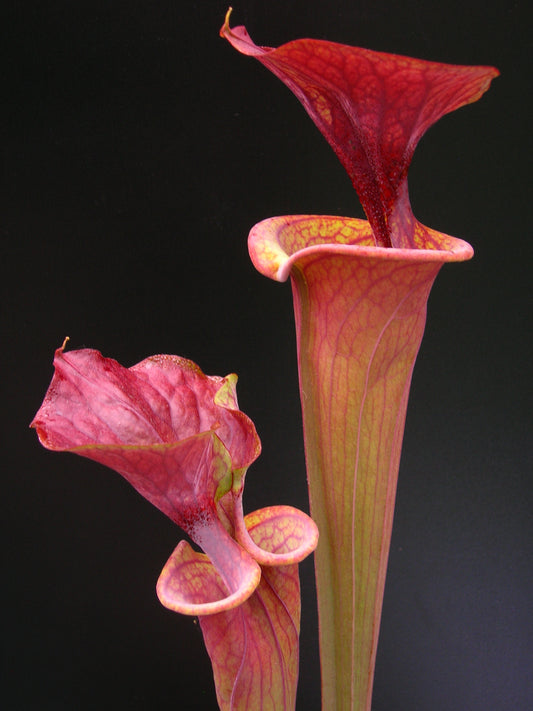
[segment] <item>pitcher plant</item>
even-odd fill
[[[468,243],[426,227],[416,220],[410,207],[406,175],[416,144],[427,129],[442,115],[480,98],[498,72],[494,68],[447,65],[311,39],[294,40],[275,49],[255,45],[244,27],[229,27],[230,9],[220,33],[241,53],[256,58],[292,90],[341,160],[359,196],[368,220],[316,215],[294,215],[265,219],[250,230],[249,249],[254,266],[263,274],[279,282],[291,280],[294,305],[300,389],[311,514],[321,532],[315,558],[318,605],[323,711],[370,711],[373,680],[405,416],[412,373],[425,325],[427,300],[436,275],[444,263],[469,259],[474,252]]]

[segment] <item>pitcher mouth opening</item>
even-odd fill
[[[417,241],[422,246],[414,248],[400,248],[376,246],[369,221],[359,218],[323,215],[289,215],[268,218],[258,223],[251,229],[248,240],[249,251],[252,261],[259,272],[277,281],[286,281],[294,264],[301,259],[312,255],[329,254],[363,257],[393,261],[426,262],[442,263],[469,260],[473,255],[473,248],[467,242],[424,226],[417,223]]]

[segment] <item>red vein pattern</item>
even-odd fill
[[[494,67],[450,65],[379,52],[320,40],[306,39],[296,40],[275,48],[256,46],[243,26],[229,28],[229,11],[220,33],[241,53],[254,57],[286,84],[299,100],[337,155],[351,178],[372,228],[373,237],[377,246],[402,248],[418,246],[416,231],[421,231],[411,211],[407,188],[407,172],[417,143],[430,126],[445,114],[480,98],[498,72]]]

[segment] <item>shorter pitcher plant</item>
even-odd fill
[[[238,409],[235,374],[224,378],[206,375],[190,360],[168,355],[153,356],[128,369],[90,348],[65,353],[65,344],[55,352],[55,373],[44,400],[32,423],[42,444],[50,450],[72,452],[100,462],[121,474],[137,491],[185,531],[205,553],[196,552],[186,541],[180,542],[165,565],[157,583],[157,594],[162,604],[173,611],[198,616],[213,668],[218,702],[222,711],[251,709],[294,710],[298,673],[300,606],[298,563],[316,548],[318,528],[306,514],[288,506],[272,506],[243,517],[242,499],[246,470],[260,454],[260,442],[252,421]]]
[[[436,275],[444,263],[469,259],[474,254],[469,244],[420,224],[410,208],[406,175],[416,144],[427,129],[444,114],[480,98],[498,72],[494,68],[446,65],[316,40],[296,40],[275,49],[255,45],[243,27],[229,27],[230,9],[220,33],[239,51],[260,61],[293,91],[347,169],[368,219],[300,214],[266,219],[252,228],[249,238],[250,255],[259,272],[279,282],[291,280],[295,314],[300,387],[311,517],[289,506],[272,506],[244,516],[243,493],[246,471],[260,454],[260,441],[252,421],[237,407],[236,376],[206,376],[191,360],[160,354],[127,369],[94,350],[56,350],[52,383],[32,424],[45,448],[82,455],[113,468],[182,529],[203,553],[180,541],[164,567],[156,587],[161,604],[179,613],[198,616],[213,669],[218,703],[221,711],[293,711],[296,703],[300,617],[299,562],[315,549],[323,711],[370,711],[374,671],[402,441],[411,376],[425,326],[427,300]]]

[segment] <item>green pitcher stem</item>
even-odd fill
[[[406,293],[380,302],[379,307],[359,300],[372,298],[372,284],[367,284],[368,290],[363,296],[353,292],[353,282],[346,273],[332,293],[326,295],[324,281],[309,279],[309,269],[292,271],[298,339],[299,368],[311,513],[321,533],[315,557],[319,618],[323,711],[370,711],[373,680],[387,563],[390,544],[398,470],[411,375],[425,325],[425,306],[431,285],[440,265],[432,264],[429,269],[416,270]],[[327,300],[329,315],[317,312]]]

